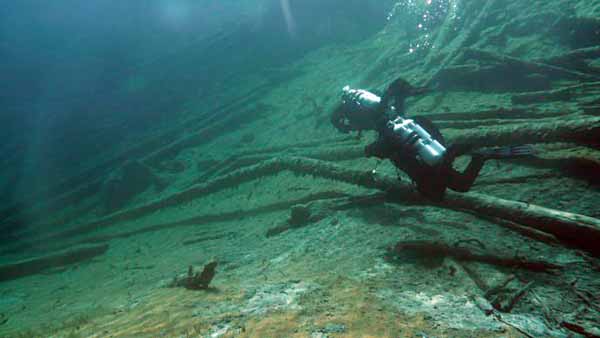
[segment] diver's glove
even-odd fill
[[[471,153],[475,156],[480,156],[486,159],[506,159],[528,157],[535,155],[534,148],[530,145],[519,145],[518,146],[514,146],[498,147],[480,149]]]

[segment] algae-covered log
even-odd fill
[[[406,254],[413,258],[416,253],[418,257],[427,258],[436,258],[451,257],[460,261],[475,261],[504,267],[524,269],[535,272],[555,272],[563,268],[562,266],[547,262],[538,260],[532,260],[521,257],[514,257],[505,256],[495,253],[486,252],[482,250],[475,251],[467,248],[435,241],[428,241],[421,240],[417,241],[401,241],[395,244],[392,248],[388,248],[388,255],[395,256],[402,256]]]
[[[35,274],[48,269],[60,267],[80,262],[89,260],[97,256],[104,254],[108,249],[108,244],[102,245],[78,247],[46,256],[33,258],[10,264],[0,266],[0,281],[4,281],[11,280]]]
[[[598,81],[600,76],[583,73],[558,66],[543,63],[534,61],[530,61],[510,56],[492,52],[473,48],[466,48],[463,53],[464,57],[479,60],[488,60],[533,73],[537,73],[573,79],[588,81]]]
[[[428,202],[413,189],[411,185],[398,181],[395,177],[384,175],[375,175],[370,171],[355,170],[318,160],[294,157],[277,158],[249,167],[241,169],[166,198],[143,206],[114,214],[94,222],[65,232],[55,233],[44,240],[49,240],[62,237],[71,237],[93,231],[101,227],[147,215],[162,208],[172,206],[266,176],[271,176],[286,170],[296,173],[316,176],[349,183],[368,188],[388,191],[393,190],[400,200],[424,203]],[[555,210],[521,202],[507,200],[477,193],[457,193],[449,191],[445,200],[437,206],[468,211],[500,218],[531,227],[554,235],[560,241],[587,251],[600,257],[600,220],[582,215]]]
[[[572,50],[568,52],[539,61],[550,64],[560,64],[562,65],[567,64],[571,64],[587,59],[596,59],[600,57],[600,46],[594,46]]]
[[[583,73],[600,74],[600,69],[591,65],[588,61],[594,60],[600,57],[600,46],[594,46],[572,50],[563,54],[545,59],[536,60],[539,62],[558,66],[576,70]]]
[[[468,211],[496,217],[534,228],[553,235],[561,242],[587,251],[600,257],[600,220],[592,217],[552,209],[528,203],[503,199],[477,193],[457,193],[449,191],[445,200],[441,205],[449,208]]]
[[[558,120],[540,123],[526,123],[503,126],[499,126],[492,128],[484,128],[467,131],[462,130],[454,135],[450,132],[449,138],[454,142],[472,144],[479,147],[518,144],[526,143],[571,142],[597,146],[600,145],[600,118],[596,117],[585,118],[566,120]]]
[[[517,94],[512,96],[511,101],[514,104],[529,104],[542,103],[552,101],[569,101],[575,98],[576,96],[586,92],[598,90],[600,87],[600,82],[585,82],[576,85],[563,87],[550,90]]]

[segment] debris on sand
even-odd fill
[[[218,262],[214,260],[209,263],[205,265],[201,273],[194,273],[194,269],[192,265],[189,266],[187,275],[184,277],[175,277],[173,281],[169,285],[169,287],[183,287],[187,289],[194,290],[205,290],[209,288],[209,285],[216,273],[216,269]]]

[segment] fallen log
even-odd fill
[[[595,46],[591,47],[583,48],[572,50],[560,55],[544,59],[537,60],[540,62],[551,64],[558,64],[560,65],[569,64],[583,60],[588,59],[596,59],[600,57],[600,46]]]
[[[600,338],[600,330],[594,327],[588,328],[585,327],[576,323],[568,321],[567,322],[566,320],[561,322],[561,326],[571,331],[579,334],[587,338]]]
[[[562,115],[560,112],[547,112],[541,111],[535,108],[509,108],[501,107],[496,109],[477,111],[451,112],[424,114],[418,114],[428,118],[435,122],[440,121],[452,121],[459,122],[467,120],[478,120],[495,119],[499,120],[514,119],[524,119],[554,117]]]
[[[510,56],[474,48],[466,48],[463,54],[466,59],[487,60],[505,65],[512,68],[521,69],[527,72],[551,75],[561,77],[572,79],[591,81],[596,81],[600,80],[600,76],[583,73],[565,68],[557,66],[534,61],[530,61]]]
[[[503,267],[518,268],[536,272],[554,273],[561,269],[562,266],[548,262],[531,260],[520,257],[501,257],[503,256],[482,252],[476,252],[463,247],[453,246],[444,243],[431,241],[401,241],[390,248],[388,254],[395,256],[402,256],[409,255],[410,257],[427,258],[437,258],[450,257],[459,261],[474,261]]]
[[[466,131],[464,130],[448,130],[446,134],[453,142],[470,144],[480,147],[520,144],[527,143],[573,142],[581,144],[597,146],[600,145],[600,118],[596,117],[565,120],[558,120],[550,122],[518,124],[502,126],[497,126],[493,128],[481,128],[477,130]]]
[[[0,266],[0,282],[5,281],[12,280],[30,275],[36,274],[47,269],[61,267],[72,264],[89,260],[97,256],[104,254],[108,249],[108,244],[79,247],[45,256],[41,257],[32,258],[18,262]]]
[[[335,191],[325,191],[325,192],[310,194],[296,199],[277,202],[251,209],[242,209],[226,212],[198,215],[188,218],[172,222],[153,224],[130,230],[107,234],[100,234],[89,237],[86,237],[76,241],[75,244],[93,244],[111,241],[111,240],[128,238],[142,234],[180,227],[205,225],[217,222],[226,222],[238,219],[255,216],[287,209],[298,204],[303,204],[315,201],[344,197],[348,194]],[[68,243],[57,241],[52,241],[44,239],[22,244],[3,251],[3,253],[14,253],[33,248],[37,250],[59,250],[71,247],[74,243]],[[81,229],[80,235],[86,234],[88,229]],[[105,225],[106,229],[115,223]]]
[[[272,158],[284,151],[286,155],[301,156],[300,151],[307,148],[320,147],[324,145],[339,144],[344,144],[350,142],[357,143],[356,137],[343,136],[345,137],[337,137],[290,144],[256,149],[252,149],[241,151],[217,162],[206,170],[205,176],[215,177],[220,175],[212,173],[220,173],[230,171],[234,168],[238,168]],[[327,151],[323,149],[312,152],[319,153]],[[199,178],[198,182],[205,181]],[[225,171],[221,168],[227,168]]]
[[[448,66],[440,70],[432,80],[438,89],[444,91],[455,91],[498,92],[526,92],[542,90],[549,90],[552,86],[552,79],[548,76],[542,75],[507,65],[502,63],[489,65],[470,64],[464,64]]]
[[[600,185],[600,175],[597,174],[600,172],[600,160],[588,155],[578,156],[577,153],[574,157],[567,153],[565,156],[550,157],[550,156],[525,159],[514,161],[521,165],[549,169],[556,169],[560,174],[588,182],[589,184],[597,186]],[[538,176],[537,179],[544,178],[544,176],[550,177],[557,174],[556,170],[555,173],[548,173]],[[501,184],[510,181],[510,179],[503,180],[496,181]]]
[[[576,120],[557,120],[533,124],[525,120],[519,124],[499,126],[495,123],[493,128],[480,128],[464,131],[461,124],[460,130],[448,129],[448,139],[455,143],[473,144],[477,147],[482,147],[502,145],[512,145],[520,143],[544,143],[569,141],[595,145],[600,145],[600,118],[593,117]],[[356,159],[364,156],[364,148],[360,145],[352,145],[295,154],[295,156],[331,161],[340,161]],[[235,160],[228,161],[219,167],[215,175],[206,174],[200,177],[195,183],[203,182],[210,178],[220,174],[226,174],[240,168],[258,163],[273,157],[264,155],[242,157]],[[509,116],[513,118],[523,118],[528,114],[521,110],[501,110],[482,112],[482,115],[490,118],[494,116]],[[450,117],[454,115],[464,118],[469,113],[447,113],[449,114],[427,115],[427,117],[436,120]],[[443,127],[450,127],[457,125],[441,121],[437,124]],[[506,124],[507,120],[493,120]]]
[[[597,59],[600,55],[600,47],[598,46],[576,49],[560,55],[544,59],[538,59],[536,62],[544,63],[576,70],[583,73],[598,74],[600,73],[599,69],[590,65],[587,61]]]
[[[350,146],[343,146],[324,149],[309,152],[297,153],[291,151],[287,154],[293,156],[298,156],[315,159],[330,161],[338,161],[351,160],[364,157],[364,146],[358,145],[352,145]],[[212,172],[208,172],[203,175],[193,182],[194,184],[203,182],[213,177],[221,176],[244,167],[257,164],[263,161],[273,158],[273,155],[255,155],[253,156],[244,156],[228,159],[220,163],[220,165],[215,165]]]
[[[555,236],[546,232],[543,232],[530,227],[520,225],[513,222],[502,219],[487,216],[479,215],[484,219],[501,226],[512,230],[522,235],[550,245],[555,245],[559,244],[559,243]]]
[[[511,102],[514,104],[534,104],[553,101],[568,101],[572,99],[575,91],[579,86],[571,86],[568,87],[550,90],[525,93],[513,95],[511,98]]]
[[[457,35],[450,21],[441,29],[433,45],[437,47],[431,50],[425,61],[425,66],[427,72],[423,81],[423,86],[430,87],[437,77],[440,71],[456,62],[464,48],[473,42],[474,37],[476,37],[482,26],[486,24],[486,19],[491,11],[499,2],[495,0],[486,0],[479,2],[474,2],[469,5],[474,6],[482,6],[479,8],[468,8],[472,11],[478,11],[477,16],[470,16],[475,18]],[[455,36],[450,40],[451,35]],[[440,60],[440,56],[444,57]],[[440,51],[439,47],[442,47]]]
[[[67,202],[79,198],[80,192],[91,189],[100,182],[103,175],[130,159],[143,157],[157,147],[161,146],[168,140],[177,136],[178,134],[177,128],[173,128],[157,136],[126,149],[112,158],[107,159],[96,166],[82,170],[81,172],[58,182],[40,188],[13,205],[1,210],[0,211],[0,220],[8,219],[10,217],[18,216],[33,206],[38,206],[39,202],[50,203],[62,203],[66,200]],[[49,197],[53,199],[59,198],[64,195],[59,201],[50,200]]]
[[[226,133],[238,130],[243,125],[265,113],[262,107],[249,109],[248,103],[262,95],[262,90],[271,84],[255,87],[243,96],[224,106],[218,108],[214,114],[202,121],[204,127],[197,130],[191,130],[189,134],[178,139],[148,155],[143,160],[144,164],[157,169],[161,169],[161,163],[169,159],[173,158],[186,149],[207,143],[217,137],[222,136]],[[229,128],[234,124],[237,128]]]
[[[272,154],[284,151],[297,150],[305,148],[320,147],[324,145],[328,145],[335,144],[351,142],[352,143],[356,143],[356,138],[351,136],[342,136],[340,137],[334,137],[315,140],[303,142],[272,146],[270,147],[265,147],[254,149],[250,149],[242,151],[233,156],[235,157],[252,155],[267,154]]]
[[[514,104],[531,104],[555,101],[569,101],[573,99],[577,93],[591,88],[595,89],[600,86],[600,82],[588,82],[586,83],[549,90],[516,94],[511,97],[511,102]]]
[[[296,157],[275,158],[250,167],[244,168],[201,184],[194,186],[189,189],[139,207],[118,212],[79,227],[49,235],[40,240],[45,241],[76,236],[118,223],[148,215],[161,209],[177,205],[263,177],[271,176],[286,170],[303,175],[311,175],[357,185],[366,188],[393,191],[398,200],[422,203],[431,203],[424,198],[408,183],[400,182],[393,176],[375,174],[371,171],[353,170],[323,161]],[[443,202],[433,204],[443,207],[493,216],[537,229],[554,235],[561,242],[587,251],[596,256],[600,256],[600,220],[590,217],[551,209],[531,204],[503,199],[476,193],[459,193],[448,191]]]
[[[477,193],[457,193],[449,191],[442,205],[454,209],[461,209],[476,213],[500,218],[554,235],[557,240],[572,247],[579,248],[589,252],[595,256],[600,256],[600,220],[592,217],[552,209],[523,202],[512,201]]]

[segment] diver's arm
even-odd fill
[[[401,116],[405,116],[404,102],[406,98],[413,96],[422,95],[431,91],[428,87],[413,87],[412,85],[402,78],[396,78],[387,88],[383,96],[382,101],[382,106],[385,107],[394,106],[397,112]]]
[[[374,142],[365,147],[365,156],[370,157],[376,157],[380,159],[384,159],[389,158],[393,156],[394,150],[393,148],[384,137],[380,135],[378,139]]]
[[[333,111],[330,118],[331,122],[335,128],[339,131],[343,133],[348,133],[351,129],[346,120],[344,108],[345,108],[343,104],[339,104]]]

